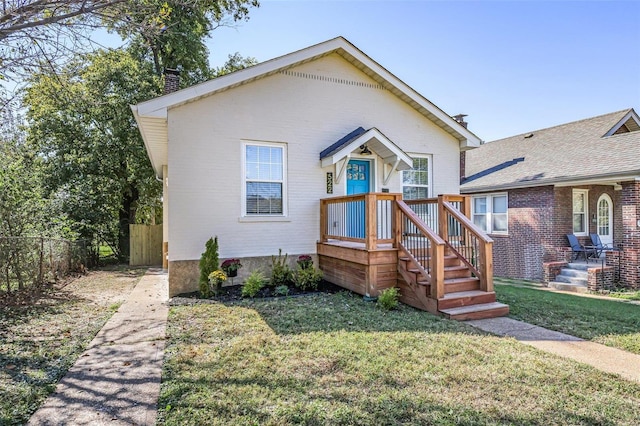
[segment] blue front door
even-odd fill
[[[365,160],[350,160],[347,166],[347,195],[352,195],[366,193],[370,192],[370,162]],[[365,201],[353,201],[348,204],[347,212],[348,236],[354,238],[365,238]]]

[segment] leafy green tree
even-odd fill
[[[232,55],[230,53],[227,60],[223,66],[221,67],[214,68],[211,72],[212,77],[217,77],[237,71],[257,64],[258,62],[256,58],[252,57],[243,57],[238,51]]]
[[[114,22],[111,27],[124,39],[131,40],[131,46],[139,55],[152,59],[154,72],[159,76],[167,68],[182,70],[181,79],[182,88],[213,77],[208,61],[208,51],[205,42],[211,35],[212,31],[221,26],[232,26],[236,22],[249,19],[249,8],[259,6],[258,0],[145,0],[146,9],[134,4],[127,12],[129,19]],[[129,7],[131,3],[125,3],[123,7]]]
[[[45,187],[72,221],[74,230],[83,238],[96,242],[107,242],[121,259],[128,255],[128,224],[136,222],[136,211],[142,206],[152,207],[142,210],[153,213],[158,208],[161,186],[155,179],[142,142],[128,106],[159,94],[160,80],[152,73],[147,64],[138,60],[126,51],[100,51],[79,57],[57,74],[42,73],[34,75],[25,97],[29,127],[28,144],[40,156],[45,170]],[[152,217],[138,217],[138,221],[150,221]]]

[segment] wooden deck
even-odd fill
[[[400,194],[364,194],[321,200],[321,240],[317,244],[318,262],[326,280],[364,296],[375,298],[386,288],[395,287],[400,288],[400,301],[411,306],[454,319],[466,320],[507,315],[509,307],[496,302],[492,278],[492,241],[469,220],[469,199],[462,196],[441,196],[437,199],[412,201],[412,208],[403,202]],[[358,208],[367,212],[364,226],[348,226],[353,203],[360,203]],[[439,229],[433,230],[423,221],[424,217]],[[452,206],[449,200],[457,200],[461,209]]]

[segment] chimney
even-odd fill
[[[164,73],[165,82],[164,83],[164,93],[165,95],[179,90],[180,71],[176,70],[178,69],[165,68]]]
[[[467,115],[465,114],[459,114],[452,117],[454,120],[460,124],[466,129],[468,124],[464,119]]]
[[[464,183],[464,182],[466,178],[466,151],[460,151],[460,166],[459,170],[460,174],[460,184]]]

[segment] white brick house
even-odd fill
[[[170,295],[197,289],[198,261],[208,238],[219,236],[221,260],[227,257],[245,258],[248,265],[277,253],[279,248],[293,256],[300,254],[315,254],[319,233],[319,199],[353,193],[348,180],[358,177],[355,160],[366,167],[367,174],[359,184],[366,185],[364,192],[417,193],[424,197],[445,193],[459,194],[459,160],[461,151],[480,146],[479,138],[343,38],[339,37],[219,78],[132,106],[154,170],[164,184],[164,249],[169,271]],[[420,175],[402,172],[410,169],[414,158],[420,158]],[[345,140],[345,136],[360,128],[360,132]]]

